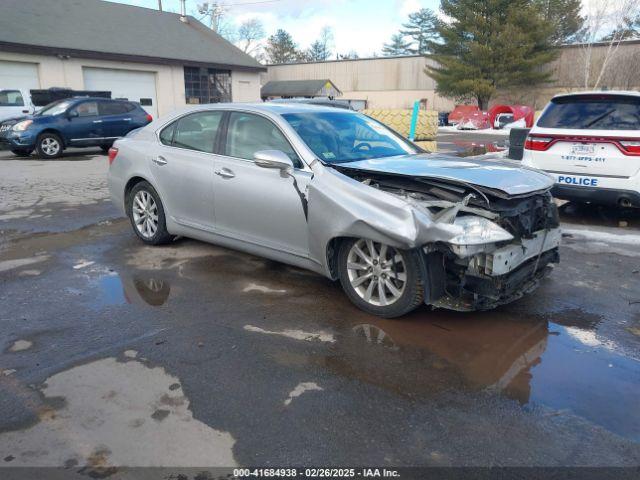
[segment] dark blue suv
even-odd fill
[[[135,129],[145,126],[154,119],[137,103],[127,101],[96,98],[70,98],[51,103],[33,115],[3,121],[0,125],[0,145],[9,149],[18,156],[29,156],[35,149],[41,158],[49,159],[59,157],[65,148],[99,146],[106,152],[116,139]]]

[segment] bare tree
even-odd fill
[[[585,0],[585,21],[583,29],[578,38],[581,44],[581,54],[583,62],[583,70],[584,88],[599,88],[605,73],[616,56],[621,43],[626,37],[626,26],[631,18],[636,18],[640,13],[640,0],[619,0],[615,2],[602,0]],[[596,58],[594,54],[594,44],[603,42],[607,45],[603,53]]]
[[[163,10],[162,4],[162,0],[158,0],[158,8],[161,13]]]
[[[238,41],[242,50],[246,53],[256,57],[260,55],[263,46],[261,42],[266,36],[263,24],[258,18],[251,18],[242,23],[238,29]]]

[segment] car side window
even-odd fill
[[[232,112],[230,116],[227,134],[225,154],[228,156],[252,160],[256,152],[263,150],[279,150],[288,155],[296,168],[300,168],[302,164],[297,154],[289,142],[280,130],[274,123],[267,119],[258,115],[240,112]]]
[[[83,102],[78,105],[71,110],[73,112],[77,112],[79,117],[83,117],[98,116],[98,107],[97,102]]]
[[[173,143],[174,133],[178,122],[174,122],[162,130],[159,136],[161,143],[168,146],[172,146]]]
[[[183,117],[174,123],[175,132],[172,136],[173,138],[171,146],[209,153],[213,153],[215,139],[221,122],[223,111],[209,111],[207,112],[200,112]],[[162,140],[162,136],[165,132],[169,134],[167,127],[161,134],[161,141],[166,144],[166,140]]]
[[[120,115],[124,114],[128,112],[127,104],[122,102],[100,102],[98,106],[99,111],[100,115]]]

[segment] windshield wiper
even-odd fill
[[[616,109],[612,109],[604,113],[597,117],[586,125],[583,125],[583,128],[588,128],[592,126],[605,118],[616,111]]]

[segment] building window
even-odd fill
[[[185,96],[187,104],[202,104],[228,102],[232,102],[231,87],[231,71],[208,68],[192,67],[184,67],[185,83]]]

